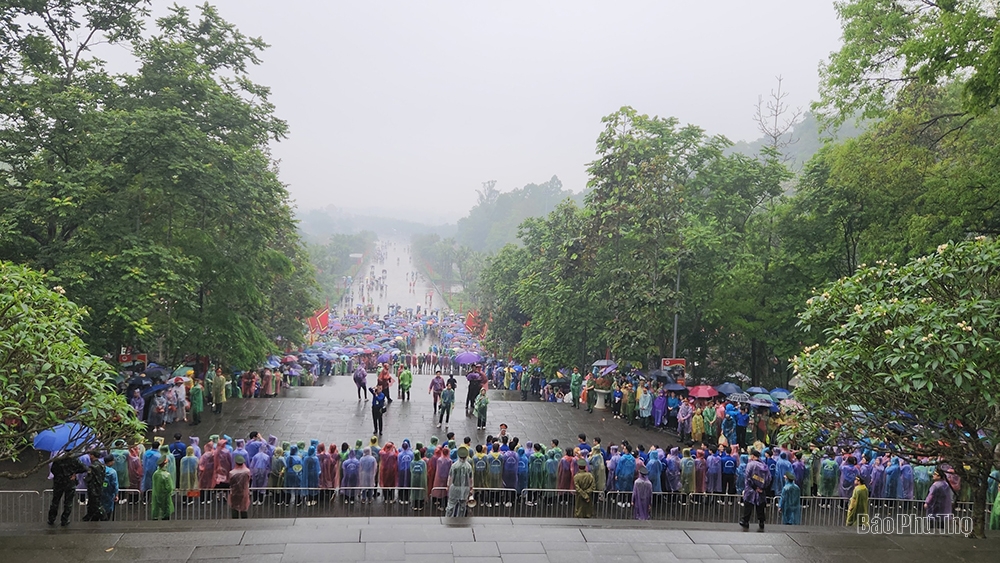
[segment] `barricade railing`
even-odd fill
[[[252,488],[248,518],[282,518],[368,516],[441,516],[448,502],[448,489],[443,487],[431,488],[340,487],[336,489],[302,488]],[[569,518],[574,516],[575,490],[534,489],[474,488],[474,505],[469,513],[476,516],[531,518]],[[650,516],[653,520],[726,523],[739,521],[743,509],[741,496],[712,493],[659,492],[653,494]],[[232,517],[228,488],[191,492],[176,489],[171,496],[174,510],[169,519],[182,520],[228,519]],[[45,521],[53,495],[52,489],[40,492],[34,491],[0,491],[0,523],[40,523]],[[849,499],[838,497],[801,497],[801,525],[829,527],[845,526]],[[121,489],[111,519],[119,521],[153,520],[151,493],[130,489]],[[594,517],[608,519],[633,519],[632,491],[594,492]],[[870,499],[869,516],[898,518],[903,515],[924,516],[923,500]],[[86,514],[86,506],[79,503],[86,493],[84,489],[73,493],[71,521],[81,521]],[[765,512],[768,523],[781,523],[777,497],[767,497]],[[971,516],[972,503],[956,503],[956,516]]]
[[[0,522],[21,523],[37,523],[42,521],[42,506],[47,510],[48,504],[43,504],[41,494],[37,491],[0,491]]]

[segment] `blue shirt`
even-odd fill
[[[735,457],[732,456],[727,453],[721,456],[722,473],[725,475],[735,475],[738,464],[738,462]]]
[[[749,420],[749,415],[742,412],[736,415],[736,422],[737,426],[747,427]]]
[[[381,392],[373,396],[372,403],[372,408],[374,409],[378,408],[379,409],[384,408],[385,404],[385,394]]]

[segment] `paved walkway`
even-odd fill
[[[1000,561],[1000,541],[938,536],[885,536],[859,535],[845,528],[836,530],[773,526],[763,533],[738,531],[734,525],[691,525],[604,521],[472,518],[458,523],[427,519],[391,518],[248,520],[241,521],[110,523],[76,524],[68,528],[0,527],[0,542],[5,560],[20,563],[72,561],[185,561],[208,560],[231,562],[286,563],[330,561],[402,561],[452,563],[650,563],[713,561],[895,562]]]

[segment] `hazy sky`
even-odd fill
[[[451,222],[468,212],[482,181],[495,179],[503,191],[558,175],[567,189],[583,190],[602,117],[627,104],[644,113],[675,117],[736,140],[758,138],[752,116],[759,94],[768,94],[781,74],[792,105],[805,107],[817,97],[818,63],[839,46],[840,29],[830,0],[573,1],[414,1],[348,2],[321,0],[214,0],[222,15],[248,35],[262,36],[271,46],[251,78],[272,88],[278,115],[290,123],[291,137],[273,146],[283,177],[301,211],[329,205],[388,216],[407,216],[423,222]],[[157,14],[168,4],[155,0]]]

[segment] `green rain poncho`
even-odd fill
[[[152,481],[151,516],[152,520],[168,519],[174,512],[173,494],[174,490],[174,478],[166,468],[173,465],[173,458],[171,455],[168,459],[163,459],[160,463],[159,469],[155,471]]]
[[[529,463],[529,488],[534,489],[540,489],[544,488],[545,482],[545,463],[546,455],[537,450],[531,457]]]
[[[680,462],[681,472],[681,492],[687,494],[691,494],[695,492],[695,463],[692,457],[689,449],[683,449],[683,457]]]
[[[411,389],[412,385],[413,377],[411,371],[408,369],[404,369],[399,375],[399,380],[398,382],[400,391],[407,391]]]
[[[600,492],[604,492],[607,477],[606,476],[606,466],[603,456],[599,450],[601,449],[594,447],[588,460],[588,471],[594,476],[596,491]]]
[[[714,440],[716,434],[715,421],[717,416],[717,412],[713,406],[709,405],[702,412],[702,416],[704,424],[704,430],[706,437],[710,440]]]
[[[411,476],[410,487],[412,487],[411,499],[414,501],[422,501],[426,499],[427,493],[427,465],[423,458],[418,448],[414,453],[413,461],[411,462],[410,469]]]

